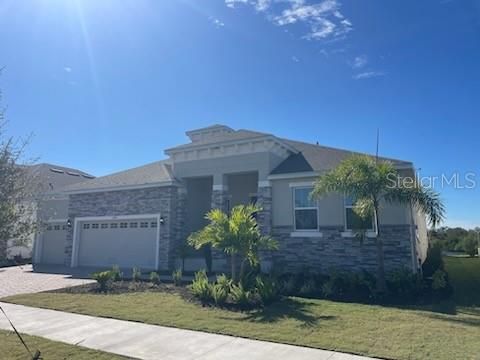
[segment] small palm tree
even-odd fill
[[[382,293],[385,289],[385,275],[383,241],[381,235],[381,229],[379,225],[379,213],[381,209],[381,202],[407,204],[412,204],[422,211],[428,217],[430,225],[434,227],[444,219],[444,206],[437,193],[430,189],[423,188],[415,179],[402,182],[397,171],[391,162],[385,161],[380,161],[364,155],[353,155],[343,161],[334,169],[319,177],[316,182],[311,196],[318,198],[332,192],[341,193],[354,199],[353,210],[363,220],[373,216],[374,227],[377,249],[377,289]]]
[[[236,280],[236,267],[235,258],[240,255],[241,261],[241,265],[240,276],[243,277],[244,269],[247,262],[253,267],[257,267],[260,262],[258,250],[273,250],[277,248],[277,242],[268,236],[262,235],[254,215],[262,209],[254,205],[239,205],[234,207],[229,215],[219,209],[213,209],[207,213],[205,217],[209,222],[202,230],[192,233],[188,238],[188,243],[197,249],[210,245],[211,247],[222,250],[231,257],[232,279]]]

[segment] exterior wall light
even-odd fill
[[[164,217],[162,215],[159,220],[160,225],[164,225],[165,221]]]

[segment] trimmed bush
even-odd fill
[[[182,280],[183,276],[182,269],[178,269],[172,272],[172,279],[173,283],[175,286],[179,286],[182,284]]]
[[[103,292],[107,292],[113,279],[112,272],[110,271],[104,271],[100,272],[92,273],[91,277],[98,282],[99,288],[99,290]]]
[[[427,256],[425,261],[423,265],[422,264],[422,269],[424,277],[430,277],[438,270],[444,270],[444,265],[442,255],[442,248],[441,243],[435,241],[429,248],[427,252]]]
[[[205,270],[202,270],[195,273],[195,277],[193,281],[191,286],[192,294],[196,297],[203,302],[209,302],[212,298],[212,285],[210,284]],[[219,288],[219,295],[220,293],[220,286]],[[220,300],[220,294],[219,297]]]
[[[156,285],[160,284],[160,275],[156,272],[151,272],[149,278],[151,283],[152,283]]]
[[[141,274],[142,276],[141,270],[137,267],[133,267],[132,270],[132,281],[137,282],[141,280]]]
[[[226,301],[229,294],[229,292],[225,287],[220,284],[216,283],[217,284],[210,285],[211,295],[211,296],[213,300],[216,305],[223,305]]]
[[[388,295],[391,302],[398,303],[412,303],[422,294],[423,290],[423,284],[422,280],[419,276],[408,269],[403,269],[392,272],[387,275],[387,285]]]

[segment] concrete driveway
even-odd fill
[[[41,292],[51,290],[80,285],[92,282],[94,280],[72,278],[71,275],[61,274],[37,273],[33,272],[31,265],[26,265],[24,266],[19,266],[3,268],[0,268],[0,298],[20,294]]]

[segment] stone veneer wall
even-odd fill
[[[160,187],[140,189],[76,194],[70,195],[68,214],[69,219],[74,223],[75,218],[79,217],[96,216],[113,216],[147,214],[161,214],[166,222],[161,226],[160,233],[159,265],[161,270],[166,270],[171,268],[174,260],[174,253],[176,249],[176,244],[181,234],[179,228],[183,222],[181,211],[177,211],[178,207],[177,205],[181,200],[177,186],[168,186],[166,187]],[[67,236],[65,252],[65,265],[70,267],[72,254],[73,236],[73,226],[67,232]]]
[[[292,227],[274,227],[272,235],[279,243],[279,250],[272,253],[274,266],[286,272],[298,272],[308,270],[316,272],[327,272],[332,269],[352,271],[357,271],[363,269],[374,272],[377,264],[376,243],[375,238],[366,238],[362,241],[358,238],[342,237],[343,227],[337,227],[321,228],[322,237],[290,237]],[[410,225],[385,225],[380,228],[384,242],[385,264],[386,271],[402,268],[412,269],[412,254]]]

